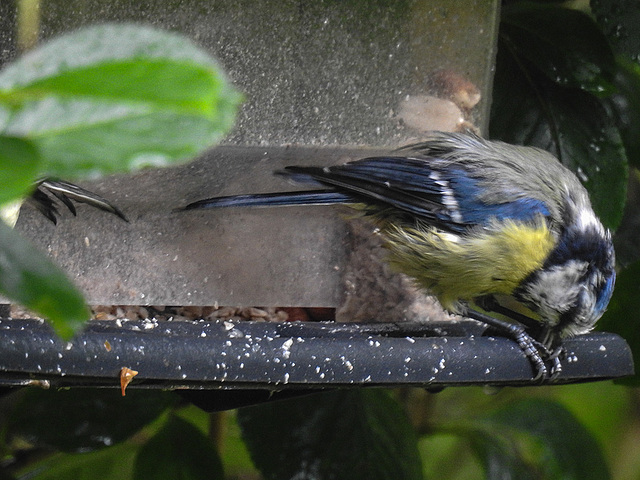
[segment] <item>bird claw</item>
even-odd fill
[[[522,327],[514,338],[525,355],[531,362],[536,374],[533,380],[541,382],[547,380],[551,381],[557,378],[562,372],[562,364],[561,360],[565,357],[566,351],[563,346],[559,346],[552,350],[543,343],[533,338]],[[550,367],[546,366],[550,363]]]
[[[533,380],[536,382],[546,380],[548,377],[548,370],[544,360],[543,355],[547,358],[548,351],[545,346],[531,337],[524,329],[520,329],[514,339],[518,344],[520,348],[531,363],[536,373]]]
[[[521,350],[529,360],[534,370],[535,375],[533,381],[539,383],[547,381],[551,381],[558,377],[562,370],[561,360],[565,354],[564,347],[560,346],[552,350],[547,345],[552,342],[542,342],[537,340],[528,333],[523,325],[510,323],[470,309],[467,313],[469,317],[498,329],[503,335],[516,341]]]

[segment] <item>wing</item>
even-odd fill
[[[299,181],[306,175],[309,181],[318,182],[353,197],[355,201],[377,205],[383,208],[393,208],[400,214],[417,218],[451,232],[459,232],[476,225],[488,225],[491,221],[509,219],[526,221],[549,213],[544,202],[529,198],[515,196],[505,201],[490,202],[485,192],[488,179],[481,177],[475,172],[455,163],[427,157],[391,156],[367,158],[334,167],[287,167],[284,172]]]

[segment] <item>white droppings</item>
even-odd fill
[[[244,336],[244,335],[242,331],[236,328],[234,328],[230,331],[229,332],[229,336],[232,338],[243,338]]]
[[[413,343],[412,344],[416,342],[416,340],[414,338],[410,337],[406,337],[406,339],[409,343]]]
[[[607,350],[606,346],[604,345],[600,345],[599,350],[599,351],[604,352]]]
[[[284,360],[289,358],[291,354],[290,349],[293,344],[294,340],[291,338],[286,340],[283,344],[281,348],[283,351],[283,356]]]

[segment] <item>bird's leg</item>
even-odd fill
[[[519,324],[510,323],[471,309],[467,311],[466,316],[472,319],[483,323],[494,328],[507,337],[516,341],[525,355],[530,361],[536,373],[534,377],[534,381],[542,381],[550,378],[548,370],[544,360],[552,357],[552,353],[548,350],[546,346],[528,334],[524,326]],[[551,373],[551,377],[555,377],[559,372],[560,365],[559,360],[554,360]]]
[[[496,298],[492,295],[486,295],[474,299],[474,303],[487,312],[493,312],[501,314],[525,326],[531,333],[533,337],[539,339],[542,333],[542,323],[534,319],[514,310],[504,306],[498,302]]]
[[[544,348],[540,349],[545,360],[551,363],[550,375],[550,379],[554,379],[561,373],[562,369],[561,360],[564,359],[566,353],[565,349],[562,345],[558,336],[550,326],[513,310],[500,304],[493,296],[486,296],[476,300],[476,303],[485,310],[495,312],[505,316],[525,326],[531,332],[530,336]]]

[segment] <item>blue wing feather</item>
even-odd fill
[[[478,178],[462,166],[434,158],[417,158],[401,156],[387,156],[367,158],[341,165],[329,167],[310,167],[290,166],[277,173],[302,183],[325,186],[332,189],[266,194],[242,195],[206,199],[190,204],[185,209],[249,206],[322,205],[364,202],[385,208],[394,207],[399,215],[405,214],[410,218],[416,217],[441,228],[454,232],[459,232],[476,225],[487,225],[492,218],[503,219],[528,220],[541,214],[547,216],[549,212],[544,202],[529,198],[517,199],[502,203],[489,203],[483,199],[481,182],[487,180]]]

